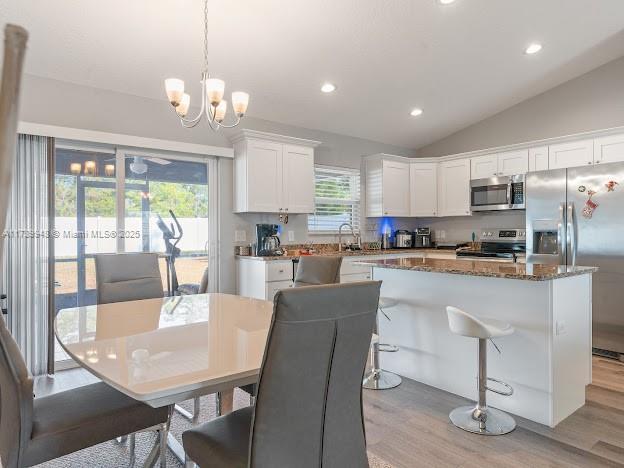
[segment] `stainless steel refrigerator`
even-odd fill
[[[624,162],[593,166],[535,172],[527,175],[525,188],[526,196],[527,262],[536,263],[553,263],[584,266],[597,266],[601,270],[593,276],[593,348],[624,356]]]

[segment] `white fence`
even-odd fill
[[[116,218],[104,217],[86,217],[84,233],[78,233],[76,219],[71,217],[55,217],[55,230],[58,236],[55,242],[55,257],[77,257],[77,237],[82,236],[85,240],[86,254],[116,252],[117,235],[125,235],[125,251],[141,251],[143,243],[142,224],[141,218],[126,218],[124,232],[116,231]],[[183,251],[200,251],[205,250],[208,239],[208,218],[177,218],[184,232],[183,238],[177,246]],[[152,217],[149,224],[149,238],[150,252],[165,252],[165,246],[161,232],[156,223],[157,218]],[[165,218],[165,222],[168,226],[172,221]]]

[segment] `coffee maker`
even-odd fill
[[[283,253],[280,247],[280,240],[278,234],[279,226],[276,224],[256,224],[256,232],[257,254],[259,256],[275,256],[282,255]]]
[[[413,233],[413,246],[416,248],[428,248],[432,247],[432,238],[430,228],[426,227],[427,228],[417,228]]]

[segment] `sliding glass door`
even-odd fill
[[[122,252],[155,252],[159,254],[164,294],[176,294],[176,283],[199,283],[203,272],[209,265],[208,247],[210,243],[209,210],[208,162],[197,159],[151,153],[143,151],[108,148],[91,150],[61,146],[56,148],[55,197],[55,227],[58,234],[55,240],[55,312],[64,308],[96,304],[95,254]],[[56,362],[68,359],[57,344],[55,351]],[[89,333],[90,324],[83,323],[81,333]]]

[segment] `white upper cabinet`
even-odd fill
[[[594,139],[594,160],[595,164],[603,164],[615,162],[620,162],[624,161],[624,134],[616,135]]]
[[[528,150],[519,150],[481,156],[471,158],[471,179],[481,179],[502,176],[506,176],[520,174],[525,174],[528,170]]]
[[[527,148],[522,150],[518,150],[505,152],[498,154],[498,176],[508,176],[527,173],[529,168],[529,160]]]
[[[234,211],[268,213],[286,212],[294,214],[314,212],[314,147],[321,143],[314,141],[304,140],[248,130],[244,130],[233,138],[234,146]]]
[[[549,169],[549,150],[548,146],[538,147],[528,149],[529,155],[529,172],[540,171]]]
[[[437,163],[426,163],[414,162],[410,164],[410,216],[418,217],[437,216]]]
[[[284,145],[282,153],[283,188],[282,199],[283,206],[290,213],[313,213],[315,209],[314,155],[313,148],[291,145]],[[311,173],[312,177],[304,176]]]
[[[440,163],[438,170],[438,216],[463,216],[470,215],[470,195],[471,159],[459,159],[461,160],[445,161]]]
[[[393,216],[410,216],[410,163],[376,157],[366,161],[366,216],[370,217]]]
[[[496,154],[487,155],[471,158],[470,162],[471,166],[471,179],[480,179],[494,177],[498,175],[498,158]]]
[[[594,139],[586,139],[577,141],[551,145],[549,147],[549,169],[557,169],[594,164]]]

